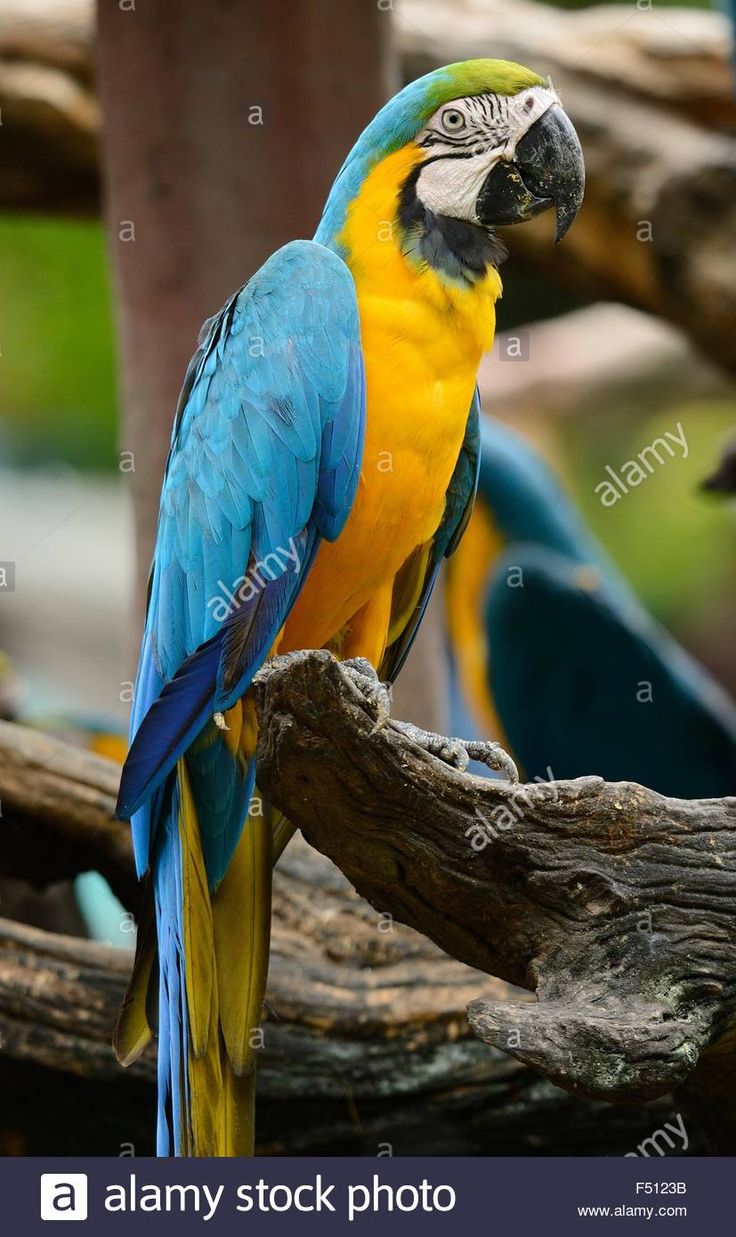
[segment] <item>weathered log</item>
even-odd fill
[[[344,1088],[333,1062],[320,1059],[315,1047],[326,1037],[342,1043],[341,1056],[351,1067],[352,1085],[374,1092],[410,1089],[430,1081],[422,1060],[441,1042],[459,1062],[467,1055],[461,1043],[468,1038],[463,1009],[489,979],[451,959],[415,933],[382,918],[352,891],[344,877],[301,841],[292,847],[275,877],[276,897],[271,974],[264,1019],[262,1076],[267,1093],[297,1094],[312,1086],[318,1094],[339,1096]],[[121,1070],[111,1049],[111,1031],[133,956],[126,951],[0,919],[0,1020],[3,1048],[15,1058],[101,1080],[118,1079]],[[284,1064],[299,1038],[303,1038],[308,1071],[289,1071]],[[154,1080],[154,1055],[148,1051],[129,1070],[130,1076]],[[477,1067],[477,1053],[469,1074],[459,1073],[457,1082],[468,1081]],[[371,1040],[382,1042],[381,1053],[370,1050]]]
[[[285,854],[275,875],[273,951],[259,1078],[260,1148],[273,1153],[452,1154],[624,1154],[672,1115],[671,1099],[628,1110],[568,1097],[517,1062],[472,1037],[464,1016],[465,1004],[492,989],[499,1001],[510,995],[504,985],[447,957],[420,935],[367,905],[329,862],[297,838]],[[129,953],[0,920],[0,1084],[4,1098],[0,1127],[0,1148],[17,1154],[150,1152],[153,1126],[153,1060],[150,1052],[128,1071],[121,1071],[111,1052],[110,1033],[130,966]],[[74,844],[66,861],[71,871],[75,859],[121,869],[116,884],[123,893],[129,886],[129,851],[109,844],[103,830],[118,828],[104,813],[112,807],[116,770],[99,757],[79,753],[39,734],[9,725],[0,730],[0,785],[12,791],[13,811],[2,816],[5,867],[27,872],[28,854],[17,846],[21,823],[37,859],[36,880],[50,879],[71,835]],[[689,1127],[690,1150],[705,1147],[698,1129]],[[80,810],[91,798],[98,804],[93,814]],[[21,814],[17,806],[25,794],[28,806]]]
[[[530,0],[454,0],[451,6],[444,0],[398,0],[397,27],[401,47],[410,61],[417,55],[449,52],[460,42],[474,43],[473,56],[490,55],[517,60],[536,68],[541,63],[556,79],[558,74],[593,82],[616,98],[623,94],[652,103],[707,126],[736,128],[736,100],[733,93],[730,60],[732,37],[728,16],[697,8],[628,7],[612,4],[573,11]]]
[[[0,0],[0,56],[7,60],[33,62],[63,70],[76,80],[90,83],[93,77],[92,60],[94,33],[94,0],[21,0]]]
[[[483,1038],[536,1068],[559,1085],[584,1095],[629,1102],[651,1099],[680,1084],[712,1049],[730,1053],[728,1031],[736,1022],[736,799],[678,801],[629,783],[608,784],[596,777],[518,787],[468,776],[446,766],[411,743],[390,723],[375,732],[372,713],[358,688],[326,653],[304,653],[274,660],[259,679],[259,781],[265,793],[300,826],[307,841],[332,858],[369,902],[422,932],[456,958],[536,993],[536,1004],[477,999],[468,1010],[471,1024]]]
[[[493,982],[443,955],[415,932],[380,917],[352,891],[344,877],[305,843],[294,842],[276,874],[274,948],[259,1073],[259,1150],[273,1154],[624,1154],[673,1115],[672,1099],[632,1110],[574,1099],[539,1079],[534,1072],[471,1036],[464,1017],[464,1003]],[[126,1072],[114,1061],[110,1033],[130,966],[129,953],[0,920],[0,1149],[16,1154],[148,1154],[153,1150],[155,1061],[152,1050]],[[699,1129],[689,1125],[689,1151],[705,1148]]]
[[[52,736],[9,722],[0,722],[0,801],[3,844],[0,848],[0,874],[24,879],[37,887],[69,878],[88,870],[98,870],[104,875],[123,904],[131,908],[137,907],[139,895],[132,864],[132,851],[129,828],[113,819],[120,769],[115,762],[71,746]]]
[[[609,786],[597,778],[516,788],[465,776],[428,757],[390,724],[373,735],[372,720],[360,693],[327,653],[306,653],[272,661],[258,678],[262,727],[259,750],[259,779],[264,791],[300,825],[308,840],[333,858],[371,903],[427,935],[458,960],[537,992],[537,1005],[475,1004],[470,1018],[483,1034],[564,1085],[593,1096],[640,1101],[663,1093],[686,1076],[706,1050],[723,1039],[734,1019],[736,957],[730,922],[736,908],[729,878],[736,856],[735,800],[674,801],[628,783]],[[103,760],[5,722],[0,729],[0,784],[7,835],[3,862],[11,876],[35,870],[38,880],[57,878],[55,845],[83,854],[81,866],[107,866],[110,877],[130,866],[127,838],[110,818],[117,767]],[[131,904],[134,897],[118,874],[117,885]],[[320,820],[323,802],[331,803],[329,821]],[[22,820],[27,834],[25,849],[18,844]],[[577,1056],[578,1040],[595,1050]],[[308,908],[299,904],[297,924]],[[341,829],[328,828],[337,815]]]
[[[481,401],[495,416],[529,428],[542,421],[548,431],[550,417],[579,417],[590,423],[591,417],[627,412],[640,405],[651,415],[687,399],[728,397],[733,389],[727,376],[698,353],[682,332],[661,319],[621,304],[600,303],[498,334],[492,352],[482,360],[479,376]],[[506,358],[523,356],[523,363],[503,363]]]
[[[351,1013],[343,1025],[341,1010],[350,1004],[345,994],[355,984],[362,989],[360,1031],[367,1036],[385,1027],[395,1034],[401,1008],[414,1029],[428,1021],[425,989],[441,993],[435,1011],[456,1041],[462,1032],[464,1002],[481,993],[483,977],[454,961],[414,933],[379,915],[351,891],[348,882],[334,867],[301,842],[293,843],[276,872],[272,983],[267,1003],[279,1023],[292,1019],[338,1032],[356,1021]],[[105,875],[129,909],[138,908],[139,889],[133,873],[129,828],[112,818],[120,768],[110,761],[14,723],[0,723],[0,787],[3,870],[9,875],[33,880],[38,887],[94,867]],[[86,1012],[83,1021],[90,1043],[77,1068],[99,1078],[117,1070],[107,1037],[110,1028],[111,992],[98,984],[100,969],[108,973],[116,1003],[130,968],[130,959],[121,951],[8,923],[3,925],[5,948],[37,951],[56,975],[80,970],[77,1001]],[[44,998],[44,984],[34,985],[37,1015],[61,1032],[59,1042],[50,1034],[48,1060],[39,1054],[38,1062],[72,1068],[72,1061],[63,1061],[63,1041],[79,1015],[69,991],[57,992],[52,981]],[[372,968],[397,968],[395,979],[375,983]],[[132,926],[127,916],[120,927],[129,941]],[[30,975],[37,969],[28,959],[20,969]],[[312,981],[306,999],[302,994],[307,973]],[[24,1033],[18,1036],[18,1056],[23,1057]],[[449,996],[453,988],[461,992],[459,998]],[[313,893],[320,887],[319,904]]]
[[[480,52],[492,41],[495,55],[509,55],[533,64],[541,54],[554,63],[555,71],[594,80],[611,91],[650,101],[708,127],[736,127],[736,109],[729,61],[731,36],[726,16],[693,8],[661,13],[656,7],[625,12],[615,5],[578,12],[563,11],[531,0],[457,0],[450,6],[443,0],[402,0],[385,8],[386,20],[394,20],[399,40],[409,60],[431,48],[438,54],[458,39],[477,40]],[[89,84],[93,79],[95,23],[94,0],[38,0],[30,7],[25,0],[0,0],[0,62],[51,68],[67,75],[72,83]],[[38,101],[43,104],[44,92],[39,79]]]
[[[3,173],[0,195],[1,206],[80,214],[99,211],[99,144],[101,113],[92,80],[93,7],[90,0],[49,0],[48,4],[30,6],[23,0],[2,0],[0,7],[0,108],[3,138]]]
[[[276,873],[271,975],[266,1005],[259,1087],[264,1111],[262,1144],[273,1150],[339,1149],[341,1140],[375,1155],[378,1142],[392,1138],[398,1154],[404,1129],[407,1151],[415,1149],[426,1121],[425,1105],[447,1109],[447,1125],[437,1145],[451,1151],[465,1116],[472,1113],[474,1125],[497,1126],[496,1139],[504,1136],[500,1111],[535,1083],[498,1054],[494,1060],[472,1036],[463,1013],[467,1002],[484,991],[489,979],[454,961],[417,934],[379,915],[356,895],[336,868],[301,841],[293,842]],[[102,1120],[102,1137],[134,1142],[139,1154],[150,1147],[154,1056],[149,1052],[128,1071],[122,1071],[111,1049],[112,1028],[130,969],[130,953],[0,919],[0,1073],[5,1096],[4,1117],[24,1131],[25,1147],[68,1150],[44,1139],[45,1122],[13,1112],[6,1093],[15,1086],[15,1069],[44,1071],[50,1096],[90,1094],[91,1121],[98,1093],[120,1106],[120,1121]],[[127,827],[112,819],[119,769],[114,763],[34,731],[6,722],[0,726],[1,870],[32,880],[38,887],[92,867],[102,870],[127,906],[135,909],[138,899]],[[499,1115],[482,1116],[489,1087],[497,1095]],[[121,921],[122,941],[131,941],[131,921]],[[88,1152],[94,1143],[72,1145]]]

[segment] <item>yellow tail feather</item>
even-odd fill
[[[215,951],[212,908],[196,810],[192,796],[186,763],[183,759],[178,762],[177,770],[180,792],[179,830],[181,847],[182,901],[186,987],[191,1049],[197,1058],[206,1053],[212,1022],[211,1012],[213,1001]]]
[[[270,821],[263,815],[249,816],[227,871],[213,898],[213,913],[217,974],[223,978],[218,985],[221,1027],[228,1056],[236,1075],[243,1075],[255,1069],[255,1055],[262,1039],[260,1027],[268,970],[270,940],[273,839]]]
[[[185,760],[176,767],[180,791],[179,831],[181,854],[185,978],[189,1024],[187,1078],[180,1080],[181,1105],[185,1126],[181,1132],[183,1153],[195,1157],[252,1155],[254,1143],[256,1053],[262,1043],[261,1020],[268,970],[270,937],[272,869],[293,834],[293,825],[276,810],[249,816],[225,876],[215,892],[209,893],[196,809],[191,791]],[[136,962],[115,1033],[115,1049],[122,1064],[128,1064],[142,1052],[152,1035],[147,1010],[156,954],[151,897],[147,896],[141,917]]]
[[[148,1016],[149,991],[153,975],[157,948],[153,900],[150,883],[146,883],[139,915],[135,960],[132,973],[122,1002],[113,1036],[113,1048],[121,1065],[128,1066],[138,1059],[152,1038],[152,1032]]]
[[[189,1024],[189,1127],[186,1140],[191,1156],[249,1155],[253,1153],[255,1078],[255,1054],[261,1043],[260,1025],[268,971],[271,913],[272,837],[270,822],[265,816],[249,816],[227,870],[218,888],[210,895],[202,851],[199,824],[184,761],[179,766],[184,946]]]

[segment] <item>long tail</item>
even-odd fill
[[[197,810],[196,765],[185,756],[171,773],[158,824],[147,899],[140,922],[136,963],[116,1029],[115,1048],[124,1065],[139,1056],[155,1029],[158,1034],[158,1155],[205,1156],[252,1155],[254,1138],[255,1056],[264,1039],[260,1025],[267,976],[270,932],[273,841],[271,821],[261,809],[250,813],[220,882],[212,890],[205,853],[212,836],[201,829]]]

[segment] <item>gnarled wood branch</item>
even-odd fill
[[[411,743],[390,723],[376,732],[370,709],[357,687],[327,653],[304,653],[274,660],[259,680],[259,783],[266,794],[299,825],[308,841],[333,859],[365,899],[430,937],[456,958],[536,993],[535,1005],[481,998],[469,1006],[470,1023],[481,1037],[534,1066],[559,1085],[585,1095],[632,1102],[650,1099],[681,1083],[715,1044],[722,1053],[736,1016],[736,800],[677,801],[630,783],[608,784],[596,777],[518,787],[467,776],[445,766]]]
[[[463,1013],[465,1001],[492,982],[447,958],[407,928],[376,932],[377,917],[322,856],[295,840],[276,875],[274,950],[259,1076],[259,1151],[270,1154],[625,1154],[674,1114],[670,1098],[641,1109],[619,1108],[567,1096],[510,1057],[488,1048],[468,1032]],[[126,1072],[112,1058],[110,1035],[131,960],[126,952],[0,920],[0,1151],[15,1154],[86,1154],[153,1153],[155,1067],[152,1051]],[[706,1149],[699,1129],[688,1124],[689,1150]]]
[[[296,838],[275,873],[272,958],[259,1071],[260,1149],[274,1153],[376,1153],[390,1141],[395,1154],[523,1150],[528,1126],[536,1127],[542,1111],[555,1111],[555,1145],[573,1151],[594,1144],[602,1151],[630,1146],[646,1133],[651,1118],[643,1114],[602,1125],[595,1107],[579,1111],[511,1059],[488,1051],[470,1032],[464,1013],[467,1003],[486,989],[489,979],[452,959],[410,929],[385,920],[356,895],[334,865]],[[152,1152],[154,1065],[151,1051],[126,1072],[119,1067],[111,1048],[112,1030],[131,965],[130,952],[0,919],[0,1150],[28,1153],[118,1153],[121,1143],[133,1143],[138,1155]],[[104,871],[127,907],[135,909],[138,899],[127,827],[112,819],[120,768],[106,760],[29,729],[9,724],[0,726],[1,871],[42,886],[91,867]],[[132,941],[130,920],[121,920],[121,942]],[[36,1097],[31,1107],[25,1102],[29,1088]]]
[[[736,800],[674,802],[636,785],[608,785],[597,778],[516,788],[463,775],[424,753],[389,723],[379,731],[363,695],[328,653],[303,653],[273,660],[256,680],[260,716],[259,779],[265,792],[297,822],[312,845],[332,857],[375,910],[351,892],[343,876],[301,842],[293,843],[276,873],[273,952],[261,1074],[264,1149],[296,1151],[335,1149],[335,1137],[363,1151],[398,1128],[404,1141],[396,1150],[451,1152],[454,1147],[421,1142],[427,1111],[444,1113],[455,1141],[463,1125],[465,1151],[523,1149],[526,1135],[515,1127],[516,1144],[497,1143],[504,1118],[518,1097],[535,1130],[534,1102],[548,1113],[555,1091],[532,1087],[533,1069],[588,1101],[557,1100],[570,1125],[560,1143],[538,1132],[538,1150],[583,1149],[604,1098],[640,1105],[635,1117],[608,1117],[591,1147],[611,1151],[654,1126],[671,1089],[685,1082],[689,1103],[729,1145],[734,1014],[736,960],[734,956]],[[122,1076],[113,1058],[108,1038],[130,958],[116,950],[0,923],[0,1080],[14,1085],[3,1060],[78,1077],[80,1086],[151,1088],[150,1058]],[[55,877],[53,856],[118,872],[117,888],[131,881],[129,853],[109,816],[118,771],[107,762],[8,724],[0,729],[0,786],[5,870],[17,876],[34,868],[40,884]],[[501,979],[536,991],[537,1002],[507,988]],[[473,1029],[494,1048],[472,1039],[462,1014],[467,1004]],[[292,1115],[289,1135],[283,1133],[284,1104]],[[410,928],[442,945],[445,955]],[[496,1047],[519,1059],[515,1066]]]
[[[138,906],[138,887],[133,868],[130,830],[113,816],[121,769],[115,762],[74,747],[52,736],[9,722],[0,722],[0,825],[4,842],[0,849],[0,875],[22,878],[37,887],[69,878],[88,870],[101,871],[122,903],[131,909]]]

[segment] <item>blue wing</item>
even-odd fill
[[[527,776],[565,778],[597,773],[610,781],[633,780],[669,795],[688,798],[730,795],[736,793],[736,706],[696,662],[626,594],[622,595],[602,577],[596,586],[589,571],[553,550],[514,543],[496,565],[487,598],[486,617],[491,655],[489,671],[490,688],[506,735]],[[509,567],[522,575],[523,587],[507,587]]]
[[[337,538],[352,506],[360,470],[365,424],[365,384],[355,287],[347,266],[335,254],[314,242],[298,241],[280,249],[205,328],[186,377],[176,417],[164,483],[132,723],[133,744],[122,777],[118,813],[132,818],[137,867],[143,872],[148,865],[152,826],[158,816],[169,773],[214,713],[232,707],[263,662],[303,584],[321,538]]]

